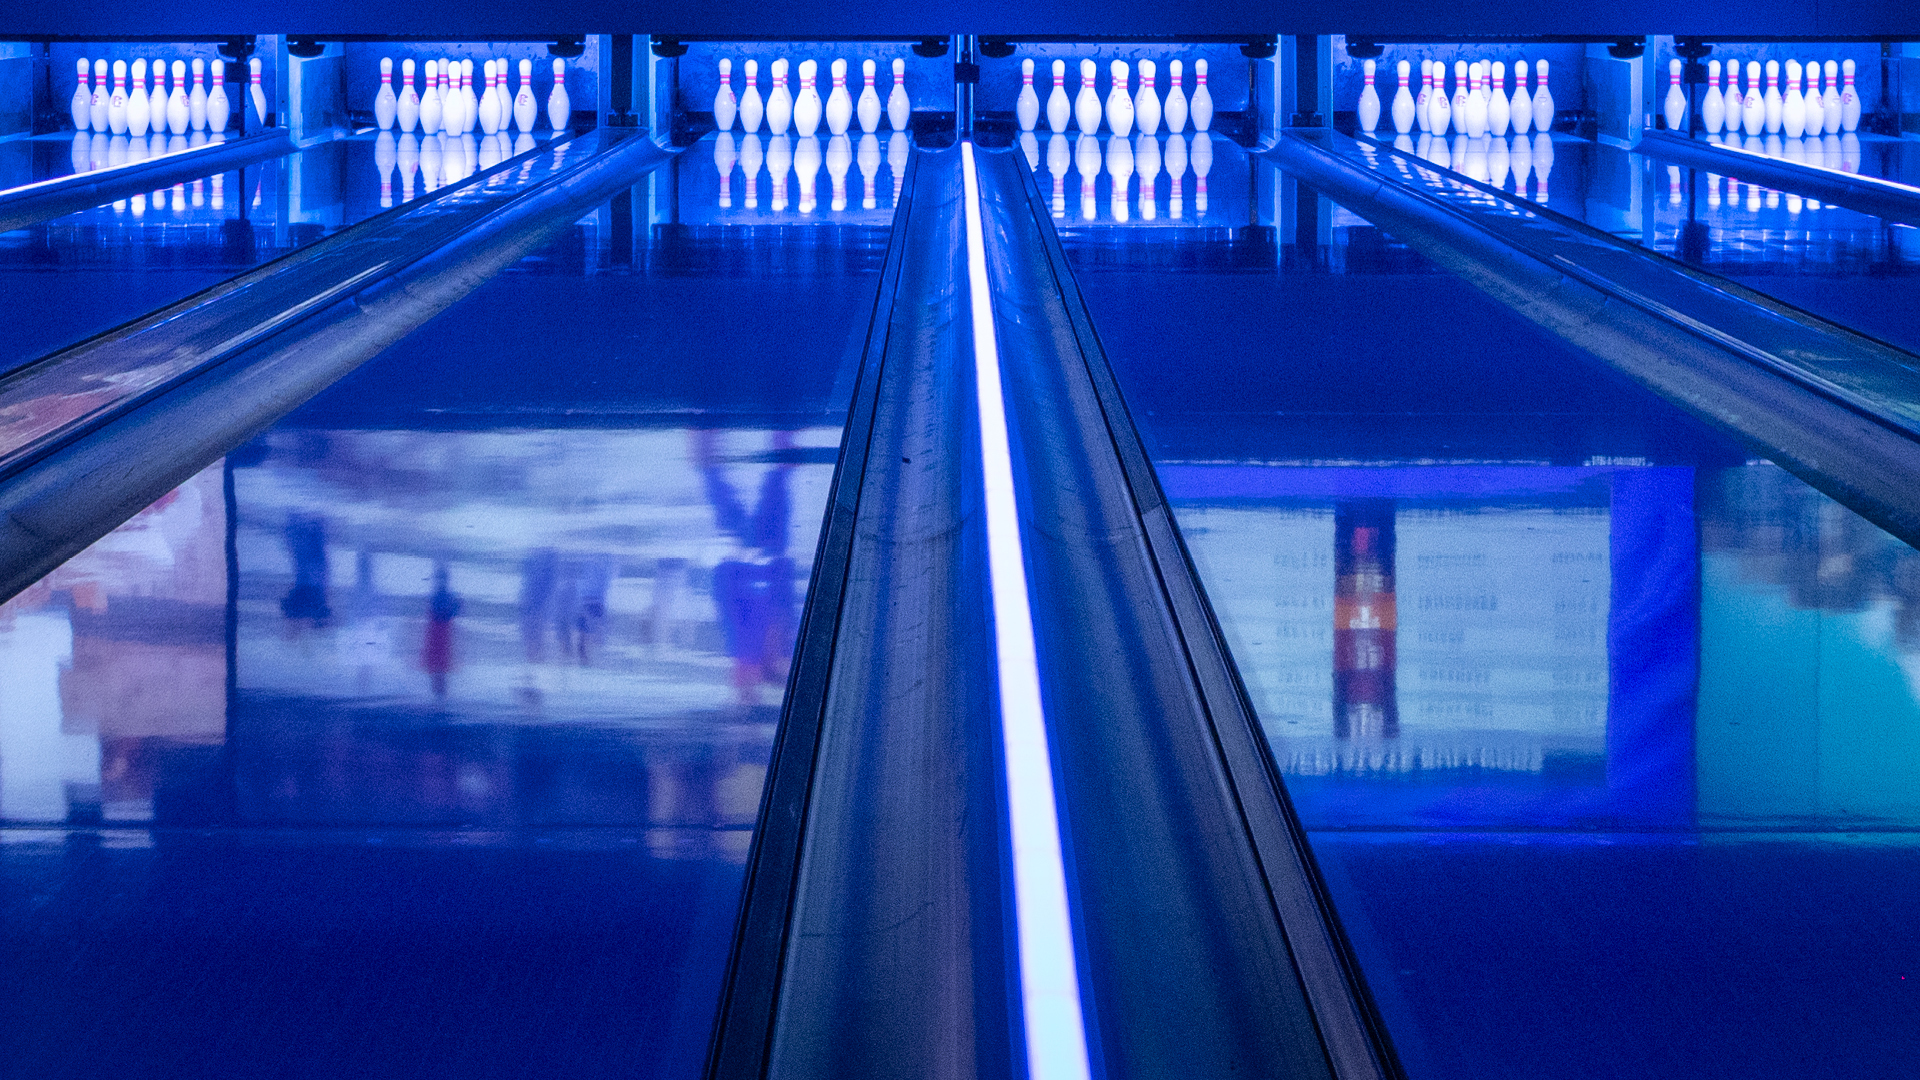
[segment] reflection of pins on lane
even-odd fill
[[[1188,100],[1184,87],[1183,61],[1176,59],[1169,64],[1169,88],[1163,103],[1163,118],[1169,134],[1180,134],[1184,132],[1189,114]]]
[[[1187,140],[1185,135],[1175,134],[1170,136],[1167,142],[1164,155],[1166,171],[1170,181],[1169,204],[1169,217],[1175,221],[1184,217],[1184,178],[1188,165]]]
[[[897,207],[902,193],[904,174],[909,158],[909,140],[904,130],[896,130],[890,137],[888,142],[887,159],[889,170],[893,180],[893,199],[892,206]]]
[[[1128,220],[1131,197],[1131,178],[1134,168],[1132,145],[1127,137],[1117,134],[1107,143],[1106,165],[1110,178],[1110,214],[1115,221],[1124,222]]]
[[[772,64],[770,74],[772,88],[767,98],[766,117],[769,133],[776,136],[785,134],[792,120],[794,100],[787,84],[789,64],[786,58],[777,58]]]
[[[1110,66],[1110,89],[1105,108],[1106,118],[1113,135],[1123,140],[1131,133],[1134,119],[1134,108],[1130,87],[1130,73],[1128,63],[1116,59]]]
[[[818,129],[822,114],[822,103],[816,86],[817,62],[810,59],[799,64],[798,74],[800,85],[799,93],[794,97],[791,117],[795,133],[802,138],[811,138]],[[775,125],[772,130],[777,134],[785,130],[784,122]]]
[[[743,206],[748,209],[758,208],[758,176],[763,159],[761,136],[756,133],[750,132],[743,137],[741,144],[740,162],[745,182],[743,198]]]
[[[1066,132],[1071,118],[1071,103],[1064,89],[1065,75],[1065,64],[1063,60],[1055,59],[1052,63],[1052,73],[1053,85],[1048,98],[1046,112],[1049,130],[1057,134]]]
[[[1208,210],[1208,178],[1213,158],[1213,150],[1211,136],[1205,129],[1195,131],[1189,159],[1195,176],[1194,201],[1196,216],[1205,216]]]
[[[1095,134],[1083,133],[1077,137],[1075,149],[1075,164],[1081,178],[1081,211],[1083,220],[1091,221],[1097,217],[1097,208],[1095,200],[1095,183],[1103,165],[1098,138]]]
[[[1056,132],[1049,137],[1046,154],[1047,168],[1053,180],[1051,210],[1055,218],[1065,217],[1065,178],[1072,165],[1071,149],[1066,135]]]
[[[1524,135],[1514,135],[1509,146],[1509,162],[1513,172],[1515,193],[1524,198],[1526,194],[1526,184],[1532,168],[1530,139]]]
[[[1507,140],[1503,137],[1490,137],[1484,140],[1487,145],[1485,153],[1489,177],[1487,182],[1497,189],[1504,189],[1510,166],[1510,157]],[[1497,87],[1494,96],[1495,100],[1503,100]]]
[[[847,65],[845,59],[835,59],[831,66],[832,90],[826,102],[825,117],[829,132],[834,135],[845,135],[852,118],[852,99],[846,87]]]
[[[732,208],[731,177],[733,168],[738,156],[733,136],[730,130],[722,129],[716,137],[713,155],[713,161],[719,177],[718,206],[723,209]]]
[[[1041,159],[1036,133],[1031,131],[1020,132],[1018,142],[1021,152],[1031,171],[1037,170]]]
[[[876,87],[877,65],[873,59],[866,59],[862,63],[863,88],[856,105],[856,114],[862,132],[868,134],[877,132],[882,112],[882,106]]]
[[[444,141],[442,134],[438,132],[430,132],[422,140],[420,161],[422,185],[425,192],[432,192],[442,186],[443,153]]]
[[[76,132],[88,132],[91,128],[91,112],[92,92],[90,84],[90,69],[88,61],[81,57],[76,64],[77,74],[76,89],[70,101],[70,114]]]
[[[1080,82],[1075,101],[1075,118],[1078,130],[1085,134],[1097,133],[1101,119],[1101,105],[1095,89],[1096,67],[1093,60],[1083,59],[1080,65]]]
[[[1209,132],[1214,112],[1214,105],[1208,85],[1208,61],[1203,58],[1195,62],[1195,87],[1189,105],[1189,113],[1195,132]],[[1203,213],[1201,206],[1200,188],[1196,188],[1196,213]]]
[[[770,206],[775,213],[785,211],[789,205],[788,179],[792,161],[792,145],[790,137],[785,135],[775,135],[770,138],[766,160],[768,171],[772,184]]]
[[[890,126],[895,132],[905,132],[910,121],[912,108],[910,99],[904,85],[906,70],[904,59],[897,58],[892,61],[891,69],[893,78],[892,85],[886,104],[886,112]]]
[[[410,57],[404,59],[402,65],[401,89],[396,102],[396,121],[401,131],[409,135],[414,132],[419,121],[421,99],[416,88],[416,60]]]
[[[798,138],[794,157],[795,171],[798,177],[800,190],[798,208],[801,214],[811,214],[817,206],[817,177],[821,164],[821,149],[819,140],[813,136],[803,136]]]
[[[848,201],[846,181],[853,157],[850,139],[844,134],[836,134],[830,138],[826,153],[826,165],[832,184],[832,196],[831,211],[836,212],[846,211]],[[844,67],[844,61],[838,62]]]
[[[875,134],[869,132],[862,135],[857,152],[857,164],[863,179],[862,208],[868,210],[877,209],[876,179],[882,156],[879,141]]]
[[[1550,134],[1546,129],[1536,133],[1534,137],[1532,158],[1536,181],[1536,190],[1535,201],[1543,205],[1547,204],[1549,200],[1548,178],[1554,162],[1554,152]]]
[[[1142,219],[1148,221],[1155,220],[1157,213],[1157,178],[1161,168],[1161,154],[1158,139],[1151,135],[1143,133],[1136,136],[1135,147],[1136,169],[1140,179],[1139,206]]]
[[[1157,135],[1162,117],[1161,103],[1157,90],[1157,68],[1155,62],[1144,58],[1138,65],[1140,78],[1139,87],[1134,99],[1135,121],[1139,132],[1149,136]]]
[[[398,153],[397,143],[391,131],[382,131],[376,138],[374,153],[376,167],[380,174],[380,205],[385,209],[393,206],[392,173],[397,163]]]
[[[1033,131],[1038,122],[1040,107],[1039,98],[1033,86],[1033,76],[1034,66],[1031,58],[1026,58],[1021,61],[1021,74],[1022,84],[1016,100],[1015,114],[1019,129],[1024,132]]]
[[[762,97],[758,87],[758,60],[748,59],[744,66],[744,91],[740,101],[739,114],[744,134],[757,134],[763,118],[764,108]]]
[[[400,136],[397,151],[397,165],[400,172],[402,185],[402,201],[412,201],[416,195],[415,173],[418,167],[420,155],[419,140],[415,134],[409,131]],[[215,194],[216,204],[220,196],[220,189],[216,183]]]

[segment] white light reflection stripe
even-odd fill
[[[962,143],[968,277],[984,482],[989,578],[993,613],[1014,878],[1014,895],[1029,1080],[1087,1080],[1089,1066],[1029,596],[1019,526],[1001,374],[984,251],[984,235],[973,143]]]

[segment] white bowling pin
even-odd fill
[[[1169,66],[1169,89],[1163,104],[1163,117],[1169,134],[1180,134],[1184,132],[1189,118],[1189,105],[1183,82],[1183,60],[1173,59]]]
[[[1409,87],[1411,68],[1410,62],[1403,60],[1397,63],[1396,68],[1398,85],[1391,106],[1391,114],[1396,134],[1408,134],[1414,128],[1416,103]]]
[[[886,113],[891,129],[896,132],[905,132],[911,119],[912,106],[910,98],[905,88],[906,65],[904,59],[897,58],[892,61],[892,85],[886,103]],[[891,140],[889,146],[889,156],[893,152]],[[901,178],[897,172],[895,176],[897,184]]]
[[[1684,65],[1681,59],[1675,58],[1670,60],[1668,67],[1669,83],[1663,104],[1664,117],[1669,131],[1684,131],[1688,104],[1686,95],[1681,86],[1681,79]]]
[[[1214,112],[1213,100],[1208,87],[1208,60],[1202,58],[1195,62],[1195,88],[1189,103],[1189,115],[1196,132],[1209,132]],[[1196,186],[1196,213],[1205,213],[1202,207],[1205,184],[1203,180]],[[1196,174],[1198,169],[1196,158]],[[1211,153],[1209,148],[1209,163]]]
[[[113,64],[112,71],[113,83],[108,99],[108,108],[107,113],[109,130],[116,135],[123,135],[127,133],[128,127],[126,114],[128,105],[127,80],[128,66],[125,60],[116,60]]]
[[[1533,104],[1529,86],[1528,61],[1520,60],[1514,64],[1515,88],[1509,101],[1509,117],[1514,135],[1526,135],[1533,127]]]
[[[877,65],[873,59],[866,59],[862,64],[863,89],[855,104],[855,114],[862,132],[868,134],[877,132],[883,108],[876,87]],[[876,156],[878,152],[876,140],[875,147]]]
[[[1747,63],[1747,92],[1742,103],[1742,126],[1747,136],[1757,136],[1764,129],[1766,121],[1766,106],[1764,93],[1761,87],[1761,64],[1756,61]]]
[[[571,117],[571,101],[566,86],[566,69],[564,60],[556,58],[553,63],[553,87],[547,103],[547,112],[550,125],[556,133],[567,132]]]
[[[790,63],[784,58],[776,58],[771,65],[770,74],[772,86],[767,98],[766,116],[769,132],[774,135],[780,135],[786,132],[791,122],[794,100],[786,82]],[[770,144],[769,154],[774,153]]]
[[[1741,88],[1742,67],[1738,60],[1729,60],[1725,68],[1726,86],[1723,95],[1724,129],[1730,135],[1742,129],[1745,96]]]
[[[375,97],[373,110],[378,128],[383,131],[390,130],[394,125],[398,110],[398,99],[392,88],[393,63],[391,57],[383,57],[380,62],[380,87]]]
[[[267,103],[262,82],[262,60],[258,57],[254,57],[249,60],[250,76],[249,94],[254,108],[257,125],[264,127],[267,123]]]
[[[832,89],[825,103],[825,119],[831,135],[844,135],[852,122],[853,106],[852,98],[846,86],[847,64],[844,58],[834,60],[831,65]],[[849,146],[849,161],[851,155]]]
[[[1437,139],[1443,139],[1449,132],[1453,119],[1453,110],[1446,88],[1447,69],[1443,61],[1435,61],[1433,69],[1434,89],[1428,100],[1429,121],[1428,126],[1429,133]]]
[[[1381,113],[1381,103],[1375,85],[1376,64],[1371,58],[1363,63],[1363,88],[1359,97],[1356,110],[1358,120],[1361,130],[1369,134],[1374,133],[1377,129]]]
[[[1850,133],[1857,131],[1861,114],[1861,104],[1854,85],[1856,66],[1854,59],[1846,59],[1842,67],[1844,84],[1840,94],[1841,129]]]
[[[532,88],[532,60],[523,58],[519,63],[519,86],[514,99],[513,112],[514,120],[523,139],[530,136],[537,118],[538,108]]]
[[[184,135],[189,127],[191,116],[189,98],[185,88],[186,82],[186,64],[182,61],[177,60],[172,63],[172,88],[168,103],[168,128],[172,135]]]
[[[484,60],[482,67],[482,77],[484,88],[476,107],[477,124],[483,134],[489,137],[498,133],[500,113],[496,93],[496,79],[495,60]]]
[[[145,84],[147,61],[143,58],[137,58],[130,67],[130,88],[127,100],[126,113],[128,133],[133,140],[143,140],[149,129],[151,120],[151,107]],[[138,156],[144,160],[144,152],[140,151]]]
[[[1450,102],[1452,125],[1457,133],[1472,134],[1469,126],[1472,120],[1469,110],[1471,97],[1478,96],[1472,93],[1472,74],[1465,61],[1455,60],[1453,68],[1453,74],[1455,81],[1454,93]]]
[[[1015,105],[1015,116],[1020,131],[1033,131],[1038,121],[1040,104],[1037,94],[1033,86],[1033,62],[1031,58],[1024,58],[1021,63],[1022,84]]]
[[[108,108],[111,95],[111,87],[109,81],[109,62],[104,59],[99,59],[94,62],[93,83],[89,109],[91,131],[98,134],[106,134],[109,130]]]
[[[1469,71],[1470,89],[1466,106],[1468,135],[1476,140],[1486,135],[1489,129],[1489,95],[1486,90],[1486,83],[1489,76],[1488,65],[1483,61],[1471,65]]]
[[[1161,120],[1161,105],[1157,90],[1157,66],[1153,60],[1144,59],[1139,62],[1140,85],[1134,99],[1136,128],[1142,135],[1153,136],[1158,133]],[[1156,168],[1158,160],[1156,149]]]
[[[723,57],[719,62],[719,85],[713,103],[716,131],[727,132],[731,130],[738,111],[738,102],[731,84],[732,59]],[[722,196],[727,200],[721,205],[730,205],[730,197]],[[729,162],[728,173],[732,169]]]
[[[421,100],[416,88],[416,61],[409,56],[402,61],[402,87],[396,101],[396,121],[402,133],[413,134],[419,121]],[[406,154],[404,141],[399,152],[399,159],[402,163],[403,185],[411,187],[411,173],[405,166]]]
[[[1080,84],[1075,100],[1075,119],[1077,127],[1082,133],[1091,135],[1098,131],[1101,120],[1101,104],[1094,87],[1097,69],[1093,59],[1083,59],[1080,64]]]
[[[1050,131],[1056,134],[1064,133],[1068,128],[1072,113],[1071,103],[1064,89],[1065,71],[1065,61],[1056,58],[1052,63],[1053,86],[1047,102],[1047,117]],[[1053,152],[1050,143],[1049,154]]]
[[[475,65],[472,59],[461,60],[461,89],[465,101],[462,134],[471,134],[479,125],[479,92],[475,75]],[[475,160],[470,156],[469,161]]]
[[[1802,67],[1799,61],[1790,59],[1785,63],[1786,79],[1786,90],[1782,110],[1782,132],[1786,138],[1797,142],[1805,133],[1806,107],[1801,89]]]
[[[1702,99],[1700,116],[1704,130],[1709,134],[1718,134],[1722,129],[1725,118],[1724,100],[1720,86],[1721,62],[1716,59],[1708,63],[1708,86]]]
[[[1824,62],[1823,122],[1823,132],[1828,135],[1837,134],[1841,129],[1844,120],[1842,99],[1837,87],[1838,64],[1831,59]]]
[[[93,95],[90,83],[91,70],[88,62],[84,57],[76,61],[77,76],[76,89],[70,101],[70,113],[75,132],[87,132],[91,130],[91,104]]]
[[[818,129],[822,118],[823,106],[816,84],[818,66],[816,61],[809,59],[800,63],[798,70],[800,88],[792,103],[791,119],[796,133],[803,138],[811,138]],[[776,134],[783,132],[786,126],[784,122],[777,122],[773,128]]]
[[[1764,130],[1770,134],[1778,134],[1782,126],[1784,103],[1779,87],[1780,66],[1778,60],[1768,60],[1765,65],[1766,85],[1762,100],[1764,112]]]
[[[744,92],[740,101],[740,117],[743,133],[754,134],[758,132],[764,115],[764,104],[758,85],[758,60],[748,59],[744,66]],[[745,161],[746,151],[743,143],[741,160]]]
[[[419,120],[424,133],[430,136],[440,133],[443,121],[444,109],[439,82],[439,61],[428,59],[425,66],[425,77],[426,89],[420,100],[419,111]]]
[[[1488,102],[1488,130],[1491,135],[1501,139],[1507,134],[1511,123],[1511,100],[1505,88],[1506,68],[1504,62],[1496,61],[1491,64],[1490,84]]]
[[[1540,134],[1545,135],[1551,132],[1555,114],[1555,103],[1550,90],[1549,81],[1549,62],[1543,58],[1535,64],[1537,69],[1536,89],[1533,95],[1533,126]]]
[[[1134,108],[1130,86],[1130,72],[1128,63],[1116,59],[1110,66],[1110,88],[1105,107],[1105,115],[1112,134],[1123,140],[1132,133],[1134,117]],[[1131,150],[1127,159],[1131,161]]]
[[[205,67],[205,60],[197,57],[192,60],[192,86],[188,99],[191,129],[197,131],[205,131],[207,124],[207,93],[204,85]]]
[[[225,90],[225,60],[216,59],[211,63],[210,78],[210,87],[207,99],[207,118],[210,131],[216,134],[223,133],[231,120],[231,101]]]

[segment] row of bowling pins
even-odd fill
[[[1391,105],[1391,119],[1396,133],[1406,135],[1417,127],[1420,132],[1444,137],[1450,129],[1471,137],[1492,136],[1525,135],[1530,130],[1551,131],[1556,106],[1548,83],[1549,61],[1538,61],[1538,89],[1529,90],[1529,63],[1523,59],[1514,65],[1516,87],[1509,96],[1505,89],[1506,68],[1503,61],[1454,62],[1455,92],[1450,100],[1446,92],[1447,67],[1444,61],[1421,60],[1422,84],[1417,95],[1410,90],[1410,62],[1403,60],[1397,64],[1398,86]],[[1375,83],[1375,62],[1368,59],[1364,65],[1364,84],[1357,108],[1361,129],[1369,134],[1377,130],[1382,107]]]
[[[394,206],[392,176],[397,167],[402,181],[402,202],[416,198],[416,171],[424,194],[456,182],[537,148],[532,133],[523,129],[515,139],[502,131],[483,136],[451,135],[441,132],[423,134],[382,132],[375,139],[374,160],[381,177],[380,195],[382,208]]]
[[[1096,182],[1103,172],[1110,177],[1110,216],[1117,222],[1129,221],[1131,177],[1140,177],[1138,209],[1143,221],[1154,221],[1158,215],[1158,177],[1164,172],[1169,181],[1169,219],[1181,220],[1185,212],[1185,178],[1190,168],[1195,179],[1194,202],[1196,214],[1203,217],[1208,211],[1208,180],[1215,151],[1210,133],[1199,130],[1191,135],[1171,134],[1163,139],[1146,133],[1108,139],[1103,146],[1097,136],[1083,133],[1072,140],[1060,133],[1050,134],[1043,160],[1052,179],[1052,212],[1055,217],[1066,216],[1066,175],[1072,170],[1080,175],[1081,219],[1091,221],[1097,218]],[[1038,169],[1042,161],[1036,135],[1022,134],[1020,144],[1031,168]]]
[[[412,133],[417,125],[424,134],[466,135],[478,128],[488,137],[516,127],[524,134],[533,131],[539,111],[532,85],[533,61],[523,58],[519,64],[519,86],[516,92],[508,87],[509,60],[485,60],[481,73],[487,85],[481,95],[474,92],[474,64],[472,60],[427,59],[425,94],[415,88],[415,59],[403,60],[401,90],[394,91],[392,58],[380,59],[381,86],[375,97],[374,111],[379,130],[386,131],[398,126],[403,133]],[[545,109],[552,131],[566,131],[572,114],[564,59],[554,59],[552,84]]]
[[[818,209],[817,175],[824,164],[831,182],[830,209],[836,213],[848,209],[847,176],[856,165],[865,183],[860,207],[869,211],[878,207],[876,178],[883,160],[893,177],[893,197],[897,206],[909,157],[910,143],[906,132],[897,130],[889,136],[883,158],[881,140],[872,132],[859,135],[857,150],[849,134],[837,134],[822,140],[813,134],[793,138],[781,133],[764,138],[757,133],[748,133],[736,139],[731,131],[722,131],[715,137],[713,161],[720,178],[718,204],[723,209],[733,208],[732,177],[736,164],[744,175],[743,208],[759,208],[759,181],[763,166],[771,183],[770,210],[784,213],[790,205],[788,174],[799,177],[798,213],[809,214]]]
[[[1765,63],[1765,91],[1761,92],[1761,63],[1752,60],[1746,64],[1747,89],[1743,95],[1738,87],[1740,61],[1728,62],[1727,85],[1723,95],[1720,86],[1722,67],[1719,60],[1708,64],[1708,85],[1700,104],[1700,120],[1708,134],[1743,131],[1749,136],[1784,134],[1787,138],[1857,131],[1862,107],[1854,85],[1855,61],[1847,59],[1843,67],[1831,59],[1824,63],[1825,90],[1817,85],[1823,66],[1815,60],[1805,64],[1806,87],[1802,90],[1803,67],[1799,61],[1789,59],[1785,65],[1787,88],[1783,96],[1779,88],[1780,62],[1771,60]],[[1669,129],[1684,129],[1688,99],[1680,84],[1683,63],[1676,58],[1669,63],[1669,87],[1662,107]],[[1836,87],[1836,75],[1843,73],[1844,84]]]
[[[1084,135],[1097,133],[1104,119],[1111,134],[1125,138],[1135,129],[1148,136],[1157,134],[1163,120],[1169,133],[1183,133],[1190,117],[1195,132],[1209,131],[1215,108],[1208,85],[1208,60],[1200,59],[1195,62],[1195,86],[1190,99],[1184,85],[1183,61],[1176,59],[1169,64],[1170,86],[1163,102],[1157,90],[1157,66],[1153,60],[1139,61],[1140,86],[1137,92],[1130,90],[1131,73],[1125,60],[1111,61],[1109,88],[1104,104],[1096,88],[1097,66],[1090,58],[1081,60],[1079,90],[1070,105],[1065,88],[1065,61],[1054,59],[1052,66],[1053,85],[1044,108],[1049,131],[1057,134],[1067,132],[1070,119]],[[1021,132],[1034,131],[1042,111],[1033,83],[1033,60],[1022,60],[1022,86],[1014,109]]]
[[[1540,130],[1532,135],[1516,134],[1504,137],[1455,135],[1451,140],[1441,135],[1423,134],[1417,137],[1404,134],[1396,137],[1393,146],[1397,149],[1505,191],[1508,172],[1513,175],[1515,194],[1528,199],[1526,184],[1530,173],[1535,179],[1533,202],[1548,204],[1548,180],[1555,160],[1551,134]],[[1396,166],[1405,174],[1409,168],[1402,159],[1395,159]]]
[[[799,63],[800,90],[797,96],[788,89],[789,60],[777,57],[771,65],[772,88],[763,101],[759,88],[758,61],[750,58],[744,63],[745,93],[737,97],[732,86],[732,59],[719,60],[719,85],[713,104],[716,130],[730,132],[737,119],[746,134],[757,134],[764,119],[771,136],[784,136],[790,124],[799,137],[812,138],[824,121],[831,136],[845,135],[856,118],[863,133],[875,134],[884,115],[892,131],[905,132],[911,116],[911,101],[905,89],[905,60],[897,58],[892,61],[892,85],[883,107],[875,83],[878,65],[871,58],[862,62],[864,86],[856,102],[846,86],[848,64],[843,58],[830,62],[831,89],[824,101],[816,85],[818,65],[812,58]]]
[[[187,61],[172,61],[172,91],[166,87],[167,63],[161,60],[153,61],[154,89],[150,94],[146,87],[147,59],[112,61],[110,88],[108,81],[108,60],[98,59],[91,63],[83,57],[77,61],[77,85],[69,106],[75,130],[144,137],[149,130],[180,135],[190,131],[224,132],[230,120],[231,105],[225,89],[225,61],[213,60],[211,89],[206,84],[206,62],[200,57],[191,60],[191,89],[187,83]],[[264,127],[266,107],[260,59],[252,59],[250,93],[258,122]]]

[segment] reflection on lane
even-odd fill
[[[1920,962],[1910,925],[1920,914],[1920,555],[1745,449],[1536,332],[1356,217],[1307,196],[1274,200],[1301,217],[1273,222],[1280,244],[1135,230],[1124,241],[1066,237],[1075,271],[1395,1044],[1415,1078],[1763,1075],[1819,1059],[1833,1075],[1880,1075],[1910,1059],[1920,1002],[1901,988]],[[1142,273],[1176,258],[1154,249],[1180,245],[1184,275]]]

